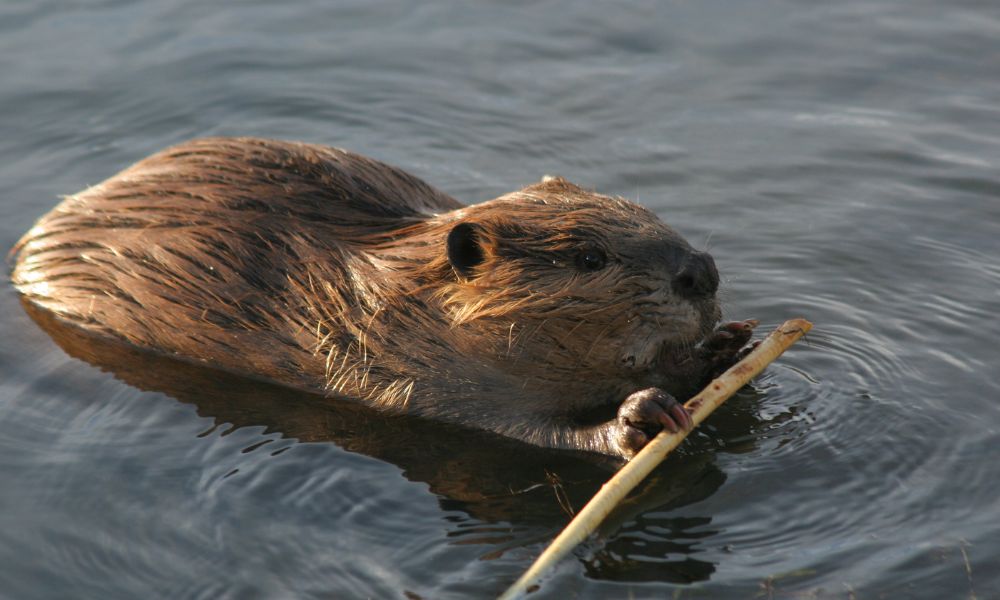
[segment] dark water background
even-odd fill
[[[561,566],[537,597],[818,598],[1000,598],[1000,265],[1000,5],[994,2],[811,2],[527,3],[245,2],[227,9],[199,1],[11,1],[0,4],[0,247],[7,248],[64,194],[77,191],[170,144],[202,135],[257,135],[338,145],[401,166],[466,202],[485,200],[554,173],[601,191],[638,199],[714,255],[723,273],[728,318],[759,317],[764,330],[797,314],[816,322],[814,333],[729,404],[665,466],[596,541]],[[0,598],[493,597],[519,575],[566,520],[565,504],[578,508],[609,473],[599,464],[433,425],[386,419],[255,384],[63,340],[59,343],[93,363],[115,366],[117,377],[65,354],[22,310],[8,282],[0,297]]]

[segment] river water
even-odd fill
[[[763,332],[792,315],[812,319],[815,330],[692,436],[593,540],[563,563],[532,598],[1000,598],[1000,324],[1000,6],[991,2],[718,2],[534,3],[246,2],[227,8],[194,0],[12,1],[0,6],[0,246],[7,248],[57,201],[168,145],[203,135],[256,135],[337,145],[401,166],[467,203],[488,199],[551,174],[644,203],[717,259],[727,318],[759,318]],[[0,298],[0,598],[490,598],[510,584],[610,473],[605,464],[422,422],[387,418],[276,388],[70,339],[53,339],[28,317],[5,277]]]

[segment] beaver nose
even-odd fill
[[[712,296],[718,290],[719,278],[717,269],[713,259],[707,252],[692,252],[687,258],[679,272],[674,277],[672,283],[673,290],[679,295],[688,299],[698,299]]]

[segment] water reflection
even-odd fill
[[[160,392],[196,407],[198,414],[215,422],[202,436],[221,428],[263,427],[267,439],[243,449],[244,453],[267,448],[275,433],[302,443],[328,443],[397,465],[408,480],[426,483],[445,511],[462,511],[474,519],[458,519],[448,536],[454,544],[489,546],[480,557],[486,560],[497,558],[509,550],[547,542],[596,491],[617,467],[616,461],[593,455],[541,449],[491,434],[419,419],[382,414],[343,400],[325,398],[153,354],[111,340],[94,337],[22,302],[28,313],[68,354],[91,364],[142,390]],[[608,518],[593,545],[577,551],[589,577],[625,581],[693,582],[710,578],[716,565],[698,558],[698,538],[713,535],[711,515],[677,518],[670,511],[710,497],[727,479],[715,463],[716,451],[745,452],[755,448],[756,433],[767,429],[756,413],[754,393],[746,390],[715,416]],[[287,449],[287,445],[276,444],[275,456]]]

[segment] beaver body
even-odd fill
[[[686,426],[686,415],[672,398],[694,392],[710,372],[731,361],[749,336],[750,325],[729,326],[711,334],[719,317],[717,272],[710,256],[698,252],[648,210],[626,200],[593,194],[561,179],[552,179],[471,207],[390,166],[335,148],[248,138],[215,138],[188,142],[147,158],[104,182],[65,199],[21,239],[12,280],[25,299],[69,324],[143,348],[308,390],[348,397],[382,410],[410,413],[489,430],[536,444],[630,457],[660,427]]]

